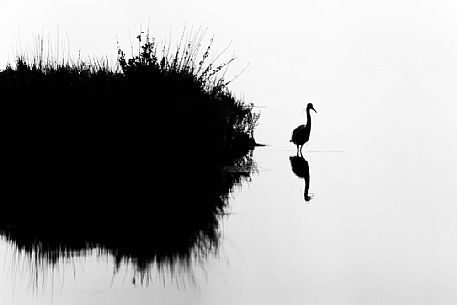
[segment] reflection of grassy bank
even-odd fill
[[[3,159],[2,212],[0,216],[0,227],[4,234],[20,248],[44,256],[52,261],[67,253],[74,253],[92,247],[101,247],[114,255],[120,261],[127,258],[135,260],[140,269],[152,262],[160,263],[186,260],[196,253],[203,253],[218,246],[218,219],[224,212],[227,194],[241,176],[224,173],[221,168],[246,155],[254,146],[253,132],[257,117],[250,106],[234,98],[219,73],[227,66],[208,62],[208,50],[198,59],[198,45],[186,42],[182,48],[172,54],[165,52],[160,57],[152,38],[142,40],[139,54],[129,59],[119,50],[120,70],[112,70],[102,63],[94,64],[46,61],[40,53],[33,59],[18,58],[15,68],[9,67],[0,72],[0,117]]]
[[[134,195],[122,202],[114,200],[94,202],[90,200],[76,203],[38,204],[29,203],[15,207],[8,207],[0,216],[0,232],[16,248],[45,272],[47,265],[51,267],[66,258],[89,254],[94,249],[98,249],[100,254],[112,256],[118,266],[123,263],[133,263],[140,278],[146,281],[153,276],[149,272],[153,270],[184,270],[191,267],[193,262],[200,262],[209,255],[217,252],[221,236],[220,225],[221,218],[227,213],[228,198],[234,186],[249,178],[252,167],[252,160],[249,155],[234,163],[235,167],[240,166],[244,170],[226,172],[221,167],[203,164],[204,158],[193,164],[184,158],[168,163],[158,163],[155,167],[155,177],[160,180],[149,183],[150,198],[142,200]]]

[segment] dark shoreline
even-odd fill
[[[220,79],[212,78],[218,67],[207,66],[200,74],[192,62],[187,65],[178,65],[185,53],[167,58],[157,59],[155,46],[146,40],[138,56],[127,60],[121,53],[119,60],[122,70],[113,70],[103,65],[46,63],[40,60],[29,62],[19,56],[15,67],[8,67],[0,72],[0,119],[3,151],[2,198],[0,221],[0,233],[18,248],[51,264],[55,263],[63,256],[70,256],[96,248],[114,256],[117,261],[134,260],[140,272],[146,272],[151,264],[185,262],[196,256],[204,257],[217,248],[220,236],[219,221],[226,214],[227,200],[233,187],[249,176],[253,163],[250,152],[257,145],[252,135],[259,115],[253,113],[253,107],[235,98]],[[224,172],[223,166],[240,166],[250,168],[248,173]]]

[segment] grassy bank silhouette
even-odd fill
[[[230,61],[217,65],[209,57],[211,44],[200,54],[200,39],[182,40],[175,52],[160,48],[150,36],[138,35],[139,51],[129,59],[119,48],[119,68],[111,68],[103,60],[90,62],[48,60],[40,52],[32,57],[19,56],[14,66],[8,66],[0,72],[0,116],[3,163],[2,210],[0,217],[0,231],[21,249],[35,253],[52,262],[61,256],[99,246],[120,260],[135,259],[140,267],[150,262],[173,261],[173,257],[187,258],[196,249],[209,249],[217,242],[218,222],[225,209],[227,196],[243,174],[224,173],[224,165],[251,164],[247,155],[255,144],[253,133],[258,117],[251,106],[235,98],[223,76]]]

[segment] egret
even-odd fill
[[[307,107],[306,108],[307,117],[307,121],[306,125],[301,125],[294,129],[292,135],[290,142],[293,142],[297,147],[297,155],[302,153],[302,148],[305,143],[308,142],[310,136],[311,128],[311,119],[310,110],[312,110],[317,113],[312,104],[313,103],[308,103]]]

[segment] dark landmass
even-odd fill
[[[252,166],[250,152],[256,144],[253,135],[258,116],[253,111],[253,107],[235,98],[222,78],[215,77],[224,65],[205,64],[209,49],[198,61],[191,44],[171,55],[157,56],[157,47],[150,37],[140,40],[141,46],[138,55],[128,59],[119,49],[119,70],[111,69],[101,61],[95,64],[47,62],[40,54],[31,60],[19,56],[14,67],[10,66],[0,72],[0,109],[2,160],[2,198],[0,220],[0,234],[31,255],[37,255],[52,264],[61,257],[75,255],[97,247],[114,256],[119,263],[125,260],[134,261],[140,270],[147,270],[147,265],[188,261],[194,256],[203,256],[217,248],[220,234],[218,221],[226,213],[227,199],[234,185],[249,176]],[[248,172],[227,172],[222,169],[227,165],[248,168]]]

